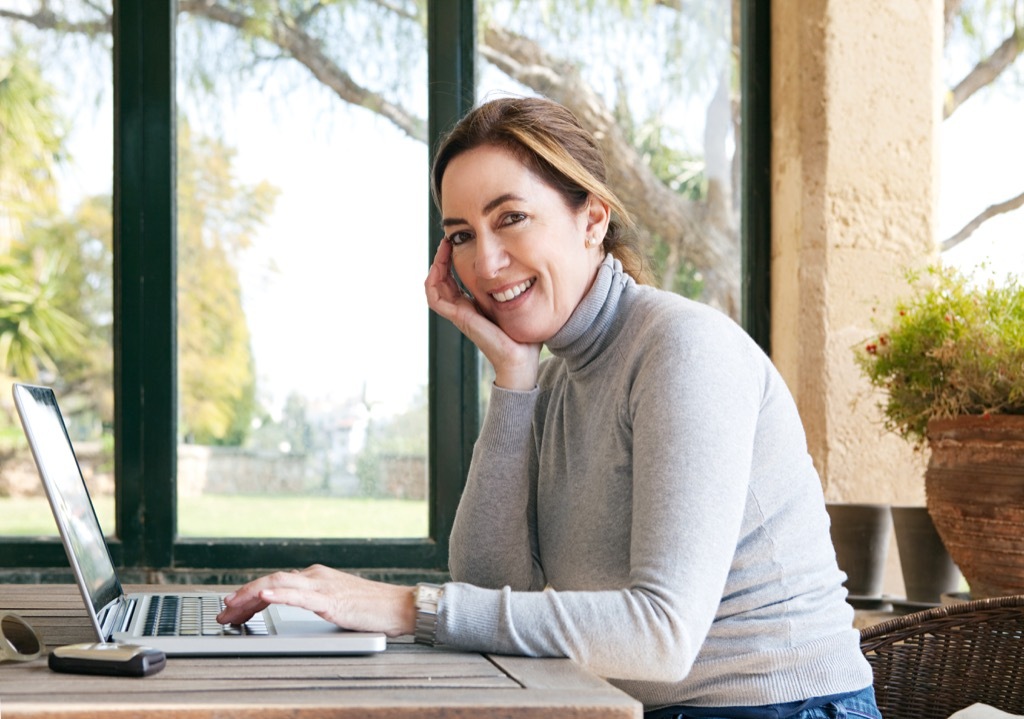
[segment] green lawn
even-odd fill
[[[179,535],[191,537],[275,537],[308,538],[353,537],[360,538],[427,537],[427,503],[423,501],[342,498],[315,496],[237,496],[206,495],[196,498],[179,499]],[[46,498],[0,498],[0,536],[56,535],[56,528]],[[107,534],[114,531],[113,497],[101,496],[93,500],[100,522]]]

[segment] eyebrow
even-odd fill
[[[524,198],[513,193],[505,193],[486,203],[483,209],[483,213],[487,214],[502,204],[510,200],[525,201]],[[445,227],[462,224],[470,224],[462,218],[443,218],[441,224]]]

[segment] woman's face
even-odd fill
[[[442,222],[452,246],[452,260],[456,273],[473,296],[480,311],[517,342],[540,343],[549,339],[563,326],[590,287],[604,255],[601,245],[608,223],[608,207],[594,198],[578,212],[569,208],[560,194],[504,149],[485,145],[458,155],[448,164],[441,182]]]

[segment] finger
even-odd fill
[[[308,579],[299,574],[288,572],[278,572],[260,578],[246,584],[234,592],[224,597],[225,608],[218,616],[218,620],[222,623],[239,623],[247,620],[267,607],[267,603],[260,596],[262,592],[277,586],[308,583]]]
[[[472,309],[472,304],[464,297],[453,279],[449,277],[437,278],[430,276],[425,284],[425,290],[428,306],[438,314],[447,319],[452,319],[461,306],[466,305]]]
[[[335,602],[327,595],[322,592],[282,587],[264,590],[261,594],[261,599],[269,604],[282,604],[308,610],[326,620],[340,625],[339,617],[335,615]]]
[[[425,292],[429,303],[433,309],[440,302],[453,303],[458,301],[461,297],[461,292],[454,279],[442,267],[432,266],[424,283]]]
[[[217,615],[217,621],[222,624],[240,624],[246,622],[255,615],[267,608],[268,604],[261,599],[234,606],[228,605]]]
[[[443,264],[449,264],[452,252],[452,245],[450,240],[445,236],[442,237],[435,252],[434,263],[439,262]]]
[[[449,284],[458,289],[458,286],[454,279],[452,261],[453,250],[450,240],[444,238],[440,243],[433,259],[428,277],[444,284]]]

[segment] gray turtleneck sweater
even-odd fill
[[[716,310],[667,292],[635,284],[610,256],[599,269],[594,285],[566,324],[547,344],[553,356],[542,363],[537,389],[524,393],[494,387],[451,535],[450,571],[439,613],[438,640],[452,646],[495,653],[571,657],[643,702],[647,710],[676,704],[711,707],[758,706],[858,690],[871,685],[871,669],[862,655],[831,542],[820,482],[807,451],[801,422],[790,393],[768,358],[738,325]]]

